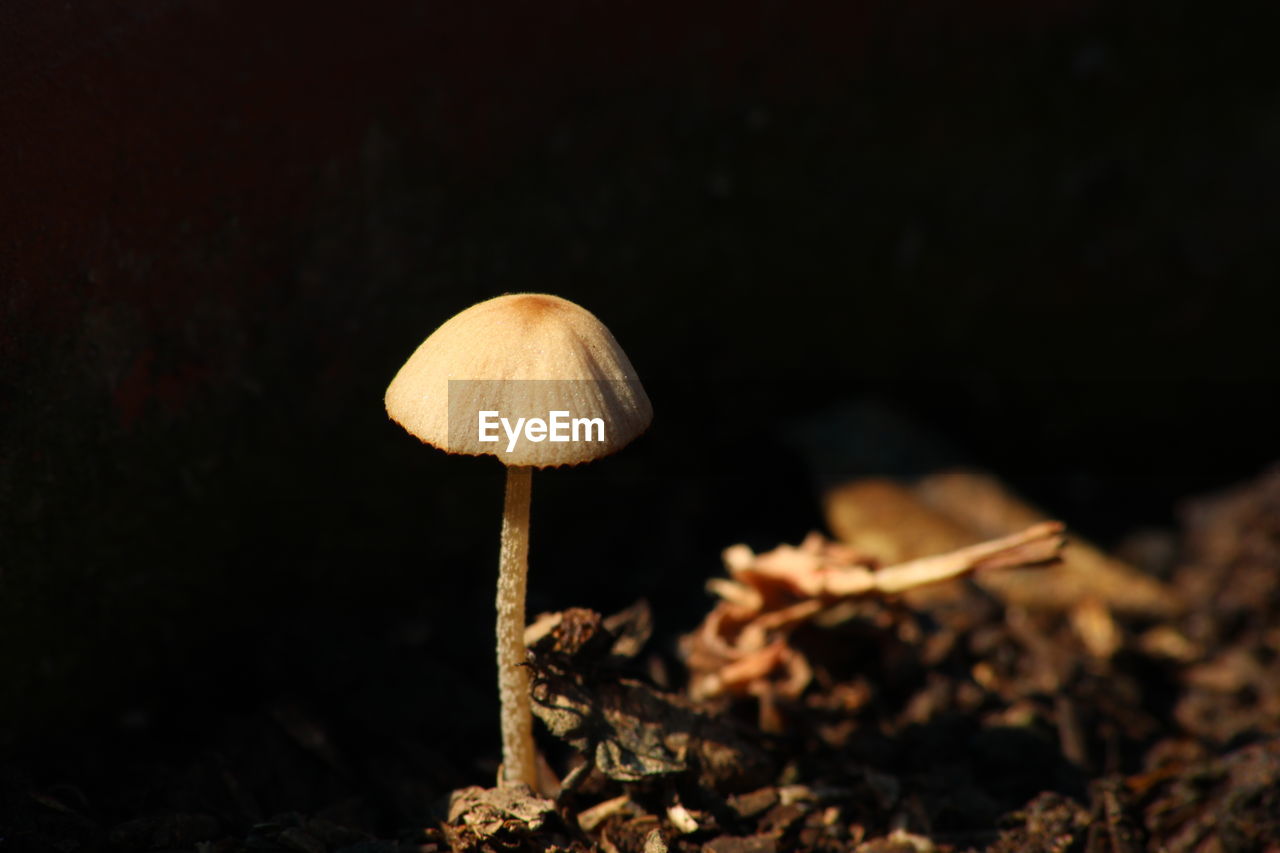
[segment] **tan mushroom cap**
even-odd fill
[[[420,440],[451,453],[496,456],[505,464],[540,467],[579,464],[613,453],[642,433],[652,419],[652,406],[630,362],[608,329],[591,312],[561,297],[542,294],[508,294],[474,305],[445,322],[419,346],[390,383],[384,399],[389,416]],[[496,427],[497,442],[480,442],[478,423],[481,411],[497,412],[513,426],[519,418],[547,420],[552,412],[567,412],[569,418],[585,420],[577,441],[529,441],[522,436],[509,451],[509,437],[503,426]],[[592,440],[599,434],[584,423],[593,419],[603,421],[603,440]]]

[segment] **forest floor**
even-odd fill
[[[741,546],[725,551],[726,576],[711,583],[718,600],[705,622],[679,641],[680,661],[647,651],[651,605],[641,603],[613,617],[577,609],[541,616],[530,629],[531,666],[545,762],[542,789],[465,787],[440,797],[421,825],[388,832],[385,814],[401,814],[390,778],[411,776],[412,756],[392,768],[364,763],[355,744],[286,706],[225,732],[218,758],[175,767],[155,758],[121,770],[109,793],[40,768],[7,766],[0,775],[0,850],[39,853],[140,853],[192,849],[205,853],[428,853],[433,850],[776,851],[1184,851],[1280,850],[1280,473],[1279,469],[1228,492],[1190,501],[1178,532],[1138,532],[1114,553],[1103,553],[1059,528],[982,474],[944,473],[907,486],[873,479],[851,483],[827,495],[827,523],[838,542],[819,537],[759,555]],[[329,802],[316,810],[264,814],[260,789],[286,793],[276,801]],[[457,777],[444,771],[417,790]]]

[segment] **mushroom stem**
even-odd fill
[[[527,466],[509,466],[507,473],[501,543],[497,606],[497,642],[503,752],[503,784],[522,782],[537,790],[536,754],[533,742],[529,674],[526,666],[525,625],[525,605],[532,469]]]

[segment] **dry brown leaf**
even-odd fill
[[[1054,560],[1065,542],[1061,523],[1043,521],[1013,535],[882,568],[863,551],[810,534],[799,546],[784,545],[758,556],[743,544],[726,549],[723,555],[730,578],[711,581],[707,587],[722,598],[697,629],[682,640],[682,652],[692,675],[689,690],[693,698],[704,699],[722,695],[756,696],[760,700],[761,726],[774,731],[781,726],[775,700],[798,698],[812,678],[812,669],[804,655],[787,642],[792,633],[800,625],[823,623],[822,616],[839,612],[855,599],[876,596],[894,596],[975,572]]]

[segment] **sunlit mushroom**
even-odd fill
[[[496,456],[507,468],[497,602],[498,659],[504,767],[502,782],[523,782],[536,788],[536,754],[533,742],[526,651],[523,639],[532,469],[589,462],[620,449],[645,430],[652,418],[652,407],[628,359],[606,327],[592,313],[558,296],[514,293],[479,303],[448,320],[422,343],[397,374],[386,391],[385,404],[389,416],[422,441],[451,453]]]

